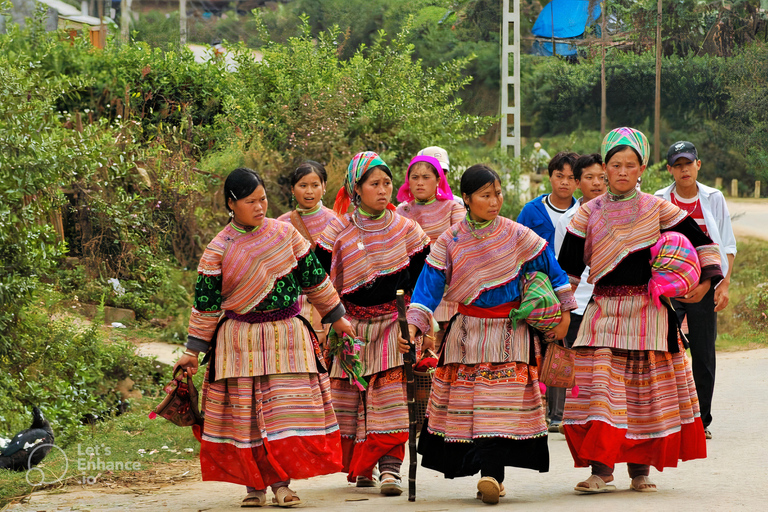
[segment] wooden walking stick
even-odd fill
[[[416,415],[414,365],[416,360],[415,345],[410,339],[410,335],[406,315],[405,299],[403,290],[398,290],[396,297],[399,324],[402,336],[410,345],[410,351],[403,354],[406,379],[406,388],[408,405],[409,427],[409,464],[408,487],[408,501],[415,502],[416,488],[417,455],[416,448],[416,430],[417,420]]]

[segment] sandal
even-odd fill
[[[248,493],[241,503],[241,507],[262,507],[266,505],[266,491],[253,491]]]
[[[479,497],[483,503],[492,504],[497,504],[501,495],[502,487],[494,477],[482,477],[478,482],[477,486]]]
[[[302,501],[294,491],[285,486],[279,488],[274,492],[275,496],[272,500],[272,503],[277,505],[281,507],[290,507],[302,504]]]
[[[639,492],[657,492],[656,485],[651,481],[649,477],[645,475],[640,475],[633,478],[630,485],[630,489]]]
[[[398,496],[402,494],[403,490],[400,477],[396,475],[389,473],[382,473],[381,476],[380,486],[380,490],[381,494],[388,496]]]
[[[591,475],[589,478],[582,482],[578,483],[574,490],[583,493],[590,494],[612,492],[616,490],[616,486],[611,483],[606,482],[600,477],[596,475]]]
[[[503,485],[504,484],[499,484],[500,489],[499,496],[500,497],[502,497],[506,496],[506,491]],[[476,495],[476,498],[482,500],[483,495],[482,492],[478,491]]]
[[[367,488],[376,487],[376,481],[373,479],[360,475],[356,477],[356,487],[361,488]]]

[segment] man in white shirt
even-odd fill
[[[578,188],[581,192],[582,196],[575,205],[568,209],[559,219],[555,228],[554,240],[556,257],[558,256],[565,236],[567,226],[582,204],[604,193],[607,187],[605,175],[600,154],[596,153],[579,157],[573,167],[573,174],[578,184]],[[594,285],[587,282],[590,268],[587,266],[582,274],[580,283],[574,294],[577,302],[577,309],[571,312],[571,322],[564,343],[567,348],[573,345],[580,326],[585,309],[592,296]],[[548,392],[548,409],[550,409],[550,421],[549,432],[556,432],[560,431],[564,406],[566,389],[549,387]]]
[[[710,289],[701,300],[681,298],[671,300],[681,322],[687,314],[688,334],[691,354],[693,374],[699,400],[702,421],[707,439],[712,437],[708,427],[712,421],[711,406],[715,380],[716,360],[715,343],[717,336],[717,312],[728,306],[730,277],[737,249],[726,201],[722,193],[718,190],[699,183],[697,177],[701,164],[694,144],[687,141],[678,141],[669,148],[667,155],[667,169],[675,180],[673,184],[663,189],[656,191],[655,195],[663,198],[686,210],[708,236],[719,246],[721,257],[721,269],[725,277],[714,289]]]

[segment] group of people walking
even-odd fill
[[[622,127],[608,134],[599,155],[557,154],[549,165],[554,191],[531,202],[515,222],[500,215],[503,199],[500,175],[486,165],[473,165],[463,172],[457,199],[444,176],[450,162],[441,147],[426,148],[411,160],[394,207],[392,171],[375,152],[362,152],[353,157],[332,211],[321,204],[328,178],[322,165],[310,161],[296,168],[289,183],[298,207],[277,219],[266,218],[267,196],[259,174],[241,167],[228,175],[223,188],[231,220],[206,248],[200,263],[185,353],[176,364],[196,373],[199,354],[206,354],[200,458],[203,478],[246,485],[242,507],[266,506],[270,486],[279,507],[302,504],[290,481],[343,471],[357,487],[378,487],[383,495],[402,494],[401,468],[409,435],[403,356],[411,348],[398,325],[396,291],[406,290],[408,333],[419,355],[435,349],[439,355],[419,445],[423,465],[452,478],[480,474],[476,498],[492,505],[505,495],[504,474],[507,466],[549,471],[548,429],[562,428],[577,467],[591,467],[591,476],[574,487],[584,493],[611,491],[615,463],[628,462],[632,490],[655,491],[648,468],[675,467],[678,461],[706,457],[705,431],[684,337],[678,335],[678,312],[669,301],[658,307],[649,295],[651,249],[665,231],[685,235],[699,257],[701,280],[682,303],[689,306],[710,295],[716,304],[727,303],[727,279],[716,240],[729,237],[703,232],[693,213],[671,201],[641,192],[635,187],[647,164],[649,146],[642,132]],[[539,381],[539,363],[549,344],[564,340],[575,349],[577,394],[548,397],[550,427]],[[548,327],[541,332],[519,313],[530,288],[548,289]],[[360,374],[352,377],[325,348],[353,339]],[[690,199],[691,186],[672,190],[677,200]],[[579,203],[572,198],[577,184],[584,194]]]

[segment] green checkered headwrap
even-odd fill
[[[650,154],[648,141],[645,135],[638,130],[627,127],[621,127],[613,130],[607,134],[602,143],[601,148],[601,155],[604,162],[609,151],[615,147],[621,145],[626,145],[631,147],[637,151],[640,156],[642,161],[642,165],[647,165]]]

